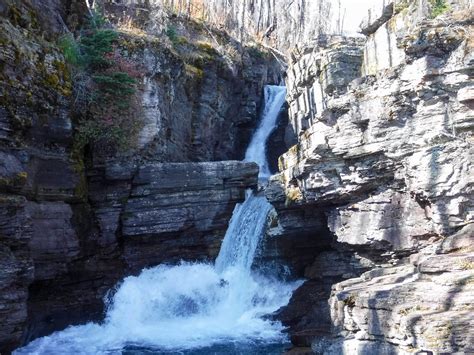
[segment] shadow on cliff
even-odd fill
[[[375,291],[368,300],[367,306],[370,310],[367,321],[367,332],[375,338],[375,342],[379,337],[382,343],[386,343],[386,339],[382,339],[388,337],[385,333],[390,324],[394,324],[394,315],[393,310],[389,308],[391,306],[390,301],[391,294],[397,286],[390,289]],[[389,283],[392,284],[401,284],[412,278],[416,273],[411,272],[398,277]],[[374,350],[372,342],[361,346],[362,353],[373,353]],[[396,353],[394,345],[392,351],[388,350],[388,354]],[[379,313],[384,313],[382,318]],[[392,346],[388,345],[388,349]]]
[[[458,319],[453,318],[446,314],[443,316],[444,313],[451,311],[457,298],[472,281],[472,276],[468,276],[458,280],[457,280],[455,285],[449,289],[445,298],[439,301],[440,309],[432,312],[425,313],[412,317],[407,325],[407,327],[413,340],[413,347],[416,348],[424,346],[418,341],[416,329],[419,326],[423,326],[427,321],[426,317],[437,316],[436,318],[445,321],[443,325],[444,328],[438,326],[439,331],[436,335],[441,337],[432,340],[436,342],[437,349],[432,349],[437,351],[448,350],[454,352],[460,351],[456,339],[465,337],[466,329],[459,325],[453,324],[453,321]],[[449,349],[441,349],[439,348],[448,343],[450,347]],[[443,342],[442,335],[446,335],[446,341]]]

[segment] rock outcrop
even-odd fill
[[[103,246],[120,244],[123,249],[122,256],[129,273],[135,273],[144,268],[164,262],[178,262],[182,260],[201,260],[214,258],[217,254],[235,204],[244,200],[245,190],[257,186],[258,168],[256,164],[235,161],[192,163],[153,163],[135,166],[123,164],[106,165],[101,173],[90,177],[91,205],[98,219],[100,234],[100,242]]]
[[[34,262],[35,272],[28,300],[28,329],[24,336],[29,340],[67,326],[96,319],[100,320],[103,315],[103,297],[123,276],[138,273],[145,267],[154,266],[163,262],[178,262],[182,260],[212,260],[218,251],[235,204],[244,200],[246,189],[256,188],[258,168],[255,164],[236,161],[201,163],[151,163],[143,165],[110,163],[99,170],[90,171],[89,197],[90,205],[72,205],[64,203],[31,202],[29,213],[33,222],[33,234],[29,241],[31,258]]]
[[[472,14],[467,3],[452,4],[450,13],[428,20],[431,10],[427,4],[389,3],[377,16],[373,16],[362,25],[368,40],[330,36],[298,48],[293,53],[287,77],[290,122],[300,141],[280,158],[280,174],[273,178],[266,193],[279,215],[279,235],[290,234],[296,220],[301,231],[313,234],[324,245],[315,251],[318,272],[313,273],[311,263],[306,264],[305,276],[310,279],[300,291],[296,291],[288,308],[280,311],[278,316],[288,325],[295,345],[312,348],[316,353],[391,353],[417,351],[446,352],[472,352],[472,339],[466,330],[472,327],[473,277],[471,241],[474,209],[472,163],[473,159],[472,134],[474,125],[472,87],[473,54],[472,31]],[[345,268],[331,272],[341,259]],[[325,232],[313,225],[328,225],[330,232]],[[446,243],[460,246],[443,249]],[[323,268],[321,258],[330,260]],[[379,50],[391,47],[397,51]]]
[[[30,258],[27,245],[32,233],[31,228],[31,222],[26,213],[26,198],[18,196],[10,196],[2,194],[0,198],[0,233],[1,237],[0,250],[0,302],[1,306],[0,311],[0,317],[2,321],[2,326],[0,332],[0,343],[2,348],[8,351],[14,347],[22,336],[24,326],[27,320],[27,310],[26,305],[28,297],[28,286],[33,281],[34,271],[33,264]]]
[[[100,1],[108,18],[119,30],[121,36],[118,45],[120,54],[135,65],[142,74],[140,86],[142,128],[137,138],[138,149],[147,151],[140,153],[155,160],[166,162],[195,161],[212,161],[242,158],[257,120],[262,101],[261,96],[264,84],[281,82],[282,59],[254,46],[248,47],[227,34],[205,23],[171,13],[159,3]]]
[[[327,353],[339,354],[343,352],[362,353],[410,353],[414,351],[429,351],[437,353],[471,353],[474,349],[474,337],[470,330],[474,325],[473,309],[474,289],[473,285],[474,275],[473,269],[474,253],[474,228],[472,223],[440,243],[432,246],[431,251],[412,256],[410,264],[386,268],[377,268],[363,274],[358,278],[348,280],[335,285],[330,300],[332,321],[337,332],[347,338],[343,340],[319,340],[314,343],[314,349],[323,349]]]

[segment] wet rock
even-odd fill
[[[27,311],[28,287],[34,277],[34,267],[28,251],[27,244],[32,236],[31,221],[26,211],[26,201],[24,197],[0,194],[0,316],[2,324],[0,331],[0,348],[8,352],[14,349],[21,339],[27,320]]]
[[[293,348],[283,354],[287,355],[304,355],[313,354],[311,347],[295,347],[297,348]]]
[[[292,343],[296,346],[311,346],[316,339],[320,340],[333,337],[332,331],[333,327],[331,316],[331,309],[327,299],[330,298],[332,286],[341,281],[357,277],[375,265],[372,262],[347,252],[342,252],[334,250],[320,252],[311,265],[307,266],[304,275],[308,280],[294,292],[288,305],[283,307],[274,314],[275,317],[288,327]]]
[[[331,283],[323,283],[319,280],[309,280],[295,291],[288,305],[277,311],[274,316],[286,326],[290,327],[291,331],[290,334],[292,343],[296,346],[311,346],[312,341],[316,338],[330,334],[331,328],[330,308],[327,300],[331,291]]]
[[[269,166],[272,173],[278,173],[278,158],[290,148],[297,143],[297,139],[294,133],[291,125],[289,125],[288,116],[288,109],[285,104],[277,119],[277,126],[268,139],[266,149]]]

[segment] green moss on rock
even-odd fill
[[[0,188],[18,188],[23,186],[26,182],[28,177],[27,173],[23,171],[9,177],[0,177]]]

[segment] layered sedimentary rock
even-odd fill
[[[28,286],[32,282],[34,274],[33,264],[29,256],[27,245],[28,241],[31,236],[31,222],[26,213],[26,201],[25,197],[2,195],[0,197],[0,230],[1,239],[0,248],[0,264],[1,268],[0,277],[0,317],[2,320],[2,327],[0,331],[0,340],[2,348],[7,349],[11,349],[15,346],[22,335],[24,326],[27,319],[27,311],[26,304],[28,297]]]
[[[122,53],[136,64],[144,75],[140,89],[141,91],[143,127],[138,137],[138,147],[146,151],[148,157],[161,161],[210,161],[230,159],[241,159],[256,123],[261,105],[261,94],[264,84],[279,82],[280,66],[276,60],[263,56],[254,56],[234,41],[235,48],[229,44],[230,49],[223,49],[210,38],[205,29],[201,27],[196,30],[187,29],[187,23],[176,20],[173,25],[180,34],[180,45],[172,44],[175,48],[159,43],[168,38],[138,37],[124,35],[121,44]],[[219,39],[219,43],[232,42],[231,38],[223,35]]]
[[[321,36],[293,52],[287,78],[290,125],[276,134],[280,142],[290,142],[295,132],[300,140],[280,161],[281,174],[273,178],[266,193],[276,209],[258,262],[288,265],[290,274],[309,279],[294,295],[290,305],[275,316],[291,327],[291,339],[296,345],[322,352],[394,353],[398,351],[473,352],[468,330],[472,328],[472,190],[473,66],[471,30],[467,0],[448,2],[456,13],[429,20],[433,10],[428,1],[388,1],[371,12],[361,29],[368,39]],[[139,66],[142,75],[138,92],[141,128],[135,143],[125,156],[104,158],[89,148],[85,155],[73,149],[75,123],[71,118],[73,80],[56,42],[60,34],[79,29],[88,10],[84,1],[3,1],[0,5],[0,301],[0,351],[8,351],[20,343],[72,324],[102,317],[102,296],[124,275],[161,262],[214,257],[234,205],[243,198],[244,190],[256,186],[256,166],[237,162],[194,163],[190,162],[241,158],[260,109],[262,85],[281,81],[277,60],[255,48],[247,48],[211,26],[171,15],[154,6],[163,2],[101,1],[107,16],[121,29],[116,51]],[[328,27],[321,15],[329,12],[322,1],[256,1],[210,2],[209,12],[194,16],[196,1],[180,1],[177,11],[220,24],[240,38],[256,37],[284,51],[301,39],[313,39]]]
[[[281,58],[277,58],[254,47],[246,47],[224,32],[191,18],[181,18],[164,10],[162,4],[154,3],[101,1],[105,14],[121,33],[118,47],[121,55],[133,63],[142,75],[139,88],[142,110],[140,114],[143,126],[138,136],[138,148],[146,150],[146,155],[160,161],[210,161],[242,158],[257,119],[261,105],[261,93],[265,84],[281,82]]]
[[[162,262],[176,262],[182,260],[194,260],[211,259],[216,256],[235,204],[243,200],[245,189],[257,187],[258,167],[254,164],[235,161],[204,163],[153,163],[136,166],[126,172],[123,165],[106,166],[104,175],[91,177],[91,192],[91,202],[98,218],[101,231],[101,241],[104,245],[121,243],[123,250],[123,258],[128,269],[133,272],[138,272],[144,267],[155,265]]]
[[[58,25],[56,16],[50,19],[43,19],[43,13],[38,14],[22,2],[6,1],[0,7],[1,18],[0,23],[0,73],[0,162],[1,218],[0,244],[2,252],[0,272],[2,276],[0,348],[4,351],[10,350],[23,336],[28,316],[27,304],[29,296],[28,288],[38,274],[40,278],[55,273],[56,268],[65,267],[62,263],[54,264],[47,270],[39,266],[35,270],[34,265],[38,254],[49,255],[54,259],[66,250],[68,260],[77,250],[74,239],[69,242],[70,233],[66,233],[61,240],[53,241],[54,236],[62,235],[61,223],[66,221],[65,230],[70,227],[68,219],[72,214],[69,207],[64,201],[78,201],[74,188],[80,180],[67,151],[72,135],[71,121],[67,114],[71,107],[67,98],[71,88],[68,76],[61,68],[64,63],[62,55],[48,40],[64,28],[64,24]],[[50,2],[38,4],[44,10],[49,8]],[[66,214],[58,219],[58,215],[67,210]],[[54,250],[54,246],[61,246],[59,251]],[[47,227],[39,232],[39,226]],[[63,245],[65,239],[69,241]]]
[[[360,31],[367,36],[367,43],[364,48],[364,60],[363,73],[366,75],[374,75],[380,70],[385,69],[402,64],[408,57],[401,40],[410,32],[416,29],[420,22],[427,18],[432,17],[436,14],[434,7],[437,4],[446,10],[453,11],[464,10],[469,8],[470,4],[469,0],[449,0],[438,3],[434,1],[426,0],[419,1],[416,8],[410,7],[409,1],[399,0],[390,0],[381,2],[369,10],[367,17],[363,19],[360,27]],[[425,40],[425,47],[427,43]]]
[[[341,351],[364,353],[410,353],[418,349],[442,353],[453,353],[457,352],[470,353],[474,350],[474,337],[470,330],[474,325],[473,309],[474,289],[473,285],[474,239],[474,229],[471,224],[440,243],[433,244],[428,251],[412,256],[408,265],[374,269],[363,274],[359,278],[347,280],[334,286],[330,300],[332,321],[336,331],[347,339],[331,340],[316,340],[313,348],[338,355]]]
[[[320,224],[327,224],[334,238],[319,253],[314,262],[321,266],[320,258],[327,258],[325,249],[332,249],[330,260],[342,260],[347,270],[335,275],[313,274],[309,263],[305,274],[309,279],[303,290],[295,293],[288,309],[281,311],[281,317],[291,328],[292,339],[297,346],[313,346],[313,351],[321,353],[361,352],[368,353],[394,353],[398,351],[472,352],[472,340],[466,330],[472,328],[472,280],[473,276],[471,243],[473,216],[472,134],[474,125],[472,88],[473,44],[469,34],[472,29],[472,14],[465,3],[452,4],[451,13],[429,20],[430,7],[393,3],[365,22],[363,26],[368,41],[329,36],[295,50],[288,72],[289,120],[299,137],[299,143],[280,158],[281,173],[273,178],[266,193],[280,216],[281,235],[292,228],[291,218],[303,215],[314,216],[319,212]],[[300,229],[314,231],[314,218],[299,218]],[[312,316],[289,317],[301,304]],[[397,54],[386,50],[374,54],[373,49],[396,46]],[[445,243],[461,245],[444,251]],[[412,21],[404,27],[395,25],[408,20]],[[319,233],[320,240],[327,240],[327,235]]]

